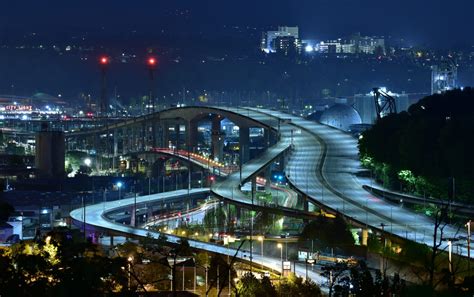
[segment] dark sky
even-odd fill
[[[210,30],[215,25],[274,25],[299,25],[303,37],[322,38],[337,37],[360,31],[364,35],[391,35],[397,37],[403,37],[416,44],[428,44],[444,47],[456,45],[470,45],[474,43],[474,19],[472,15],[474,8],[474,1],[470,0],[311,0],[190,0],[127,0],[69,0],[65,1],[49,0],[5,0],[0,3],[0,23],[3,31],[6,26],[11,31],[20,26],[24,28],[48,28],[52,34],[62,28],[99,28],[104,25],[111,30],[121,30],[133,28],[150,29],[160,26],[164,23],[171,25],[178,30],[199,30],[203,28]],[[170,16],[170,12],[177,8],[190,10],[190,16],[188,20]]]

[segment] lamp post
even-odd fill
[[[450,240],[447,241],[448,245],[448,255],[449,267],[449,271],[451,275],[452,273],[452,241]]]
[[[261,245],[261,258],[262,256],[261,262],[261,266],[262,270],[264,269],[264,265],[263,252],[263,245],[264,237],[262,236],[258,236],[258,241],[260,241]]]
[[[469,277],[471,275],[470,264],[471,260],[470,253],[471,233],[471,220],[470,220],[466,223],[467,229],[467,246],[468,252],[467,250],[468,260],[468,273]]]
[[[281,280],[281,276],[283,275],[283,245],[280,243],[278,243],[277,246],[280,250],[281,267],[281,274],[280,278]]]
[[[306,280],[308,280],[308,264],[309,264],[313,265],[315,261],[314,259],[307,258],[305,261],[306,276]]]
[[[229,255],[230,257],[229,248],[230,243],[235,242],[235,238],[229,235],[225,238],[227,238],[227,256],[228,274],[228,283],[229,287],[228,291],[229,297],[231,294],[231,271],[230,260]]]
[[[116,185],[118,189],[119,194],[118,199],[121,200],[121,189],[123,185],[123,183],[119,181],[119,182],[116,183]]]
[[[127,262],[128,260],[128,289],[130,292],[131,282],[131,264],[133,260],[133,257],[129,256],[131,257],[128,257]]]

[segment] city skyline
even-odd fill
[[[143,1],[140,5],[134,5],[122,0],[97,3],[86,1],[65,4],[58,1],[49,1],[48,5],[29,0],[21,3],[7,3],[1,11],[0,31],[4,34],[15,34],[19,29],[34,30],[44,30],[53,35],[58,34],[67,36],[67,32],[74,29],[104,30],[112,34],[120,31],[135,30],[151,33],[160,28],[193,34],[202,32],[211,34],[216,27],[227,25],[247,26],[260,28],[280,25],[299,26],[303,34],[313,39],[326,39],[335,36],[342,36],[357,32],[363,32],[368,35],[382,35],[405,39],[408,44],[417,45],[425,44],[442,48],[472,46],[469,41],[474,37],[474,33],[470,29],[474,24],[468,13],[474,9],[474,4],[464,0],[451,1],[449,5],[440,0],[411,2],[406,0],[382,4],[373,0],[365,0],[360,3],[353,1],[301,1],[297,3],[282,1],[261,1],[255,4],[248,1],[241,1],[237,4],[222,3],[212,0],[196,3],[189,1],[182,1],[173,4],[160,2]]]

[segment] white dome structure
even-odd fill
[[[319,121],[324,124],[331,126],[344,131],[349,131],[351,125],[358,124],[362,124],[361,118],[358,112],[352,107],[348,105],[344,104],[335,104],[325,111],[322,114]]]

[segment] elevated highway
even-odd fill
[[[433,221],[424,215],[419,215],[397,204],[393,204],[372,195],[363,188],[363,184],[357,176],[358,172],[364,170],[359,162],[357,140],[350,135],[334,128],[306,120],[299,117],[271,110],[251,109],[267,115],[282,119],[290,119],[280,129],[293,129],[293,143],[294,149],[288,160],[286,171],[287,177],[291,184],[310,199],[314,203],[320,205],[330,211],[343,214],[347,218],[360,226],[366,226],[379,231],[389,233],[395,236],[432,246],[434,230]],[[453,225],[447,225],[437,239],[455,238],[463,233]],[[457,241],[460,247],[460,254],[467,255],[467,245]],[[447,249],[448,245],[447,241],[443,241],[441,249]],[[471,256],[474,256],[474,250],[471,249]]]
[[[87,228],[99,231],[110,232],[116,235],[121,235],[136,238],[151,236],[157,239],[161,233],[143,228],[137,228],[115,222],[107,217],[107,213],[116,211],[122,208],[130,208],[134,206],[135,202],[134,198],[127,198],[119,201],[105,202],[91,205],[81,208],[74,210],[70,213],[71,218],[78,227],[82,228],[84,221],[87,225]],[[192,189],[189,194],[187,190],[182,190],[151,195],[137,197],[137,206],[147,204],[158,203],[163,200],[170,199],[185,198],[189,195],[205,195],[209,193],[209,189]],[[192,248],[230,256],[236,255],[236,258],[242,261],[248,261],[249,257],[249,253],[242,250],[238,252],[234,248],[230,248],[212,243],[204,242],[186,238]],[[266,256],[262,256],[254,253],[253,258],[254,263],[261,264],[271,270],[281,272],[282,264],[279,258],[274,258]],[[317,273],[312,271],[308,271],[308,277],[318,284],[322,284],[327,281]],[[306,272],[304,265],[296,264],[295,269],[297,275],[304,277]],[[176,243],[183,237],[167,234],[166,235],[170,243]]]
[[[310,201],[321,206],[334,213],[340,213],[353,222],[361,226],[431,246],[433,242],[433,223],[429,218],[422,216],[373,196],[363,189],[361,183],[356,175],[362,169],[358,160],[357,141],[350,136],[338,130],[291,115],[269,110],[251,109],[221,108],[237,117],[248,117],[266,127],[279,132],[279,139],[260,156],[244,164],[240,171],[230,174],[225,181],[217,183],[211,188],[211,192],[218,197],[249,208],[270,211],[278,211],[285,215],[307,218],[315,217],[310,212],[288,209],[271,207],[257,203],[243,194],[240,190],[241,185],[247,181],[253,181],[259,173],[278,158],[287,157],[286,173],[290,183]],[[87,224],[125,234],[136,236],[146,236],[148,230],[116,224],[106,219],[103,209],[120,207],[114,204],[106,205],[99,204],[87,207],[86,214]],[[191,240],[190,245],[195,248],[226,254],[227,248],[217,245]],[[263,261],[266,266],[279,271],[281,263],[279,259],[265,258],[254,254],[253,262]],[[444,231],[443,238],[455,237],[458,230],[452,226],[447,226]],[[145,196],[138,199],[162,199],[171,195],[178,195],[180,191],[173,193],[161,193],[153,198]],[[75,221],[81,222],[81,209],[72,211],[71,215]],[[246,252],[239,252],[238,257],[243,260],[249,259]],[[468,254],[466,246],[462,246],[459,252],[464,255]],[[304,275],[304,267],[297,267],[297,274]],[[176,242],[180,237],[170,236],[170,242]],[[309,276],[315,280],[321,279],[317,274]],[[120,202],[130,204],[134,199]],[[441,248],[447,248],[447,243],[443,242]],[[188,195],[185,190],[181,195]],[[152,236],[159,236],[155,231]]]

